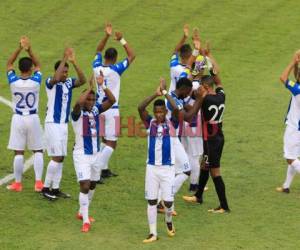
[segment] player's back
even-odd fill
[[[178,54],[173,54],[171,58],[170,65],[170,73],[171,81],[170,85],[169,92],[170,93],[176,89],[176,83],[179,79],[186,68],[186,66],[180,63],[179,60]]]
[[[16,75],[14,71],[8,71],[8,78],[12,95],[13,111],[18,114],[22,114],[25,115],[30,114],[34,114],[38,112],[39,96],[40,87],[41,79],[41,73],[38,71],[34,73],[31,77],[24,79]]]

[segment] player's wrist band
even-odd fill
[[[196,57],[199,55],[199,50],[195,49],[194,49],[192,53],[193,56]]]
[[[120,43],[124,46],[126,43],[127,45],[127,42],[123,37],[120,41]]]
[[[103,90],[106,90],[107,88],[107,86],[103,84],[102,87]]]
[[[167,90],[162,90],[162,93],[164,96],[168,93]]]

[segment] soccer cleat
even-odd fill
[[[106,178],[115,177],[119,175],[112,172],[111,171],[110,169],[104,169],[106,170],[102,170],[101,174],[101,178]]]
[[[218,208],[210,209],[207,211],[213,213],[215,214],[219,214],[228,213],[231,211],[228,209],[226,210],[220,207],[216,207]]]
[[[58,197],[51,192],[49,188],[45,187],[44,187],[41,192],[41,193],[44,197],[50,201],[54,201],[58,199]]]
[[[52,189],[52,194],[59,198],[65,198],[63,199],[71,198],[71,195],[67,193],[62,192],[60,189]]]
[[[83,216],[79,213],[77,213],[76,218],[79,220],[83,220]],[[96,221],[95,220],[93,217],[89,216],[89,220],[91,224],[92,223]]]
[[[197,203],[201,204],[203,203],[202,199],[200,199],[195,196],[184,196],[182,197],[184,201],[191,203]]]
[[[150,243],[158,240],[158,237],[152,234],[148,234],[150,235],[145,239],[144,238],[143,243]]]
[[[168,222],[170,223],[166,223],[167,228],[167,232],[168,236],[172,237],[175,236],[175,227],[174,227],[172,222]]]
[[[82,225],[81,232],[87,233],[85,232],[89,232],[91,227],[90,223],[85,223]]]
[[[20,182],[14,182],[6,187],[8,188],[7,189],[11,191],[17,192],[21,192],[23,187],[22,188],[22,183]]]
[[[35,182],[35,188],[34,186],[35,192],[41,192],[43,188],[43,182],[40,180]]]
[[[290,192],[289,188],[277,187],[276,190],[278,192],[286,193],[286,194],[290,193]]]

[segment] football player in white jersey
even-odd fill
[[[15,181],[7,187],[10,190],[18,192],[22,191],[22,177],[24,165],[24,152],[26,147],[34,152],[35,189],[36,192],[40,192],[43,187],[42,179],[43,167],[43,151],[42,130],[38,114],[39,94],[42,77],[40,70],[40,63],[39,61],[33,52],[29,39],[27,37],[23,36],[20,41],[20,45],[9,58],[7,64],[7,75],[12,95],[13,111],[8,148],[15,151],[15,155],[13,164]],[[29,57],[24,57],[19,59],[19,65],[20,75],[16,74],[13,64],[23,49],[28,53]]]
[[[155,93],[147,98],[139,105],[138,109],[141,120],[144,122],[148,135],[148,155],[145,182],[145,197],[148,202],[147,214],[150,232],[149,236],[142,242],[149,243],[157,240],[157,207],[159,188],[162,193],[162,199],[166,208],[165,211],[165,219],[168,235],[172,237],[175,235],[175,229],[172,220],[172,206],[174,198],[174,188],[175,170],[174,166],[175,162],[175,130],[178,125],[178,121],[173,121],[167,118],[167,112],[166,105],[164,100],[158,99],[154,102],[153,109],[154,117],[150,116],[146,109],[147,106],[155,99],[159,96],[165,95],[173,109],[173,112],[177,119],[179,118],[180,107],[176,105],[175,101],[168,94],[166,90],[161,91],[160,86]]]
[[[176,46],[172,54],[170,62],[170,73],[171,81],[169,91],[169,93],[175,90],[176,88],[176,82],[179,80],[180,76],[185,69],[187,65],[189,59],[192,53],[192,49],[190,45],[185,43],[188,38],[189,34],[189,28],[187,24],[185,24],[183,30],[183,36]]]
[[[133,51],[126,41],[123,37],[122,33],[118,32],[115,32],[115,40],[119,41],[124,48],[127,54],[127,58],[117,63],[117,58],[118,54],[116,48],[109,48],[105,50],[104,57],[104,62],[102,58],[102,53],[109,38],[113,34],[112,26],[109,22],[105,27],[105,36],[99,43],[96,50],[96,56],[93,62],[93,68],[95,77],[99,76],[100,69],[104,73],[105,84],[112,92],[116,98],[116,102],[109,110],[104,113],[105,121],[105,135],[103,139],[104,144],[101,153],[102,177],[109,177],[114,175],[108,168],[108,163],[111,156],[117,145],[118,134],[120,129],[118,124],[120,117],[118,100],[119,102],[120,86],[121,76],[133,61],[135,59],[135,55]],[[100,103],[106,99],[105,94],[100,87],[97,91],[97,101]]]
[[[67,155],[68,127],[72,94],[73,89],[82,86],[86,81],[86,77],[76,62],[75,53],[72,48],[66,48],[62,60],[56,62],[54,66],[55,71],[54,76],[46,79],[46,90],[48,98],[47,109],[47,113],[45,121],[45,129],[46,145],[48,154],[51,158],[47,168],[44,185],[42,192],[45,198],[52,200],[59,198],[57,197],[69,198],[70,194],[63,193],[60,189],[60,182],[62,177],[62,173],[64,157]],[[73,66],[77,74],[77,79],[68,76],[69,66],[67,62],[70,62]]]
[[[291,61],[280,76],[280,80],[291,93],[291,99],[289,105],[288,110],[285,121],[286,127],[284,135],[284,157],[287,161],[288,167],[285,181],[282,186],[275,189],[279,192],[288,193],[290,192],[290,186],[296,173],[300,173],[300,162],[298,158],[300,157],[300,81],[299,72],[300,71],[296,70],[296,82],[289,79],[289,75],[295,67],[297,70],[297,66],[300,61],[300,49],[294,55]]]
[[[91,225],[89,224],[95,220],[89,216],[88,209],[95,191],[96,183],[100,178],[100,173],[101,169],[99,164],[101,155],[100,152],[100,130],[102,125],[99,116],[99,114],[106,111],[115,103],[116,99],[112,93],[104,84],[104,78],[102,72],[97,78],[98,88],[102,88],[106,95],[107,99],[100,104],[96,102],[96,96],[91,87],[82,94],[76,103],[71,114],[72,123],[75,136],[75,144],[73,150],[73,158],[77,179],[80,185],[79,204],[80,208],[76,218],[83,220],[83,224],[81,230],[83,232],[89,232]]]

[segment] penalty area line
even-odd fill
[[[27,171],[33,164],[34,158],[33,154],[29,159],[26,160],[24,164],[24,168],[23,173]],[[12,174],[10,174],[6,176],[5,177],[0,179],[0,186],[9,182],[10,180],[11,182],[14,178],[14,175]],[[11,108],[13,107],[12,102],[1,96],[0,97],[0,103],[2,103]]]

